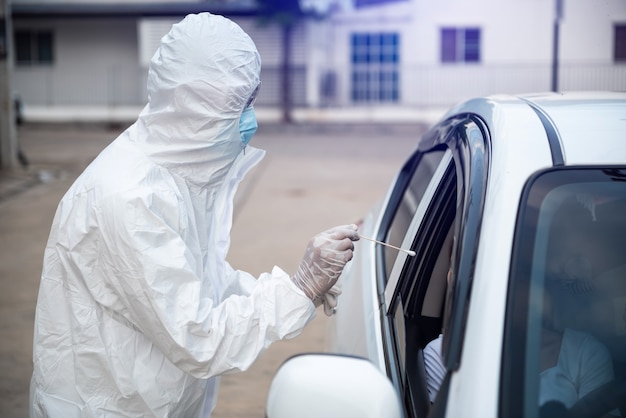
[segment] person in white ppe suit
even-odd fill
[[[214,14],[189,15],[166,34],[150,63],[148,79],[148,102],[135,123],[120,135],[83,172],[62,199],[56,211],[45,253],[35,321],[30,415],[34,417],[206,417],[212,413],[220,374],[247,369],[270,343],[298,335],[324,301],[332,309],[334,285],[352,254],[354,241],[359,239],[355,225],[338,226],[311,238],[298,271],[291,277],[278,267],[258,278],[234,269],[225,261],[230,241],[234,194],[241,179],[263,156],[264,152],[246,145],[257,126],[252,101],[260,83],[260,57],[252,40],[234,22]]]

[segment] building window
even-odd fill
[[[626,62],[626,24],[619,24],[614,27],[615,38],[614,41],[614,60],[617,62]]]
[[[441,62],[445,63],[466,62],[470,63],[475,62],[480,62],[480,38],[481,33],[479,28],[453,28],[447,27],[441,29]]]
[[[15,32],[15,57],[17,65],[33,65],[52,64],[54,56],[53,53],[53,36],[51,31],[41,31],[19,30]]]
[[[399,72],[398,68],[400,59],[399,55],[400,39],[398,33],[354,33],[351,38],[352,87],[351,94],[353,102],[395,102],[399,100]]]

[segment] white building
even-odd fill
[[[411,109],[450,105],[473,96],[495,93],[514,93],[552,90],[555,81],[559,90],[626,90],[626,0],[440,0],[354,0],[354,7],[338,8],[324,21],[304,21],[296,28],[291,58],[292,102],[299,109],[324,109],[376,107]],[[279,29],[275,26],[258,27],[253,0],[215,0],[211,1],[137,0],[122,3],[111,0],[12,0],[12,14],[15,45],[13,83],[30,114],[72,108],[112,114],[124,108],[136,113],[146,100],[145,83],[148,62],[161,36],[187,13],[205,10],[226,15],[241,25],[256,43],[263,61],[262,88],[256,107],[277,107],[281,56]],[[557,61],[553,57],[558,34]],[[557,4],[562,3],[557,26]]]
[[[390,1],[370,0],[371,6],[336,14],[324,24],[308,47],[315,49],[315,62],[308,66],[335,73],[337,89],[333,102],[342,105],[360,104],[375,101],[391,102],[409,106],[448,105],[472,96],[494,93],[511,93],[552,90],[553,54],[557,0],[440,0],[436,2],[421,0]],[[560,24],[558,28],[558,65],[557,90],[626,90],[626,0],[562,0]]]

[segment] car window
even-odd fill
[[[503,358],[501,415],[515,417],[565,416],[567,409],[570,416],[620,416],[626,415],[626,169],[563,168],[538,174],[528,184],[521,203],[512,259]]]
[[[424,416],[430,407],[425,384],[422,351],[427,343],[437,338],[441,331],[447,277],[450,266],[453,224],[455,220],[457,207],[457,182],[456,169],[450,151],[447,151],[424,193],[418,209],[413,211],[414,216],[401,245],[412,248],[416,253],[415,257],[398,257],[393,270],[392,277],[398,277],[398,284],[394,288],[392,279],[389,284],[386,296],[393,290],[394,295],[391,299],[389,316],[394,319],[393,334],[400,379],[403,383],[406,407],[414,412],[409,415]]]
[[[433,172],[431,178],[426,181],[422,178],[421,182],[427,183],[419,203],[412,213],[412,217],[404,227],[404,231],[402,234],[402,241],[398,241],[397,247],[407,249],[412,248],[417,233],[429,208],[434,197],[439,190],[449,168],[452,163],[452,154],[449,150],[445,152],[437,150],[434,155],[442,155],[438,166]],[[404,252],[399,252],[393,249],[394,253],[393,259],[390,252],[386,253],[389,257],[389,264],[393,264],[385,290],[385,305],[390,308],[392,304],[391,300],[397,293],[397,286],[401,276],[407,273],[403,272],[406,262],[410,257]],[[416,170],[413,175],[411,182],[416,178],[424,174],[420,170]],[[413,193],[410,188],[407,188],[405,195],[412,195]],[[432,161],[432,158],[425,158],[420,161]]]
[[[419,159],[411,163],[409,167],[405,167],[405,172],[411,170],[408,174],[410,179],[408,182],[393,216],[392,220],[386,233],[385,241],[395,246],[400,247],[403,241],[416,212],[431,180],[444,155],[445,149],[438,149],[426,153],[420,154]],[[384,247],[384,257],[386,277],[390,276],[398,251],[389,247]]]
[[[422,147],[422,152],[443,153],[426,187],[421,186],[421,196],[400,246],[415,251],[415,257],[408,257],[404,254],[397,254],[384,294],[389,324],[389,364],[393,365],[390,372],[391,379],[400,389],[408,416],[427,416],[432,402],[441,399],[440,405],[445,405],[449,371],[458,366],[473,274],[473,262],[478,241],[486,180],[488,157],[486,153],[486,138],[480,120],[468,115],[457,119],[436,138],[431,138],[432,150]],[[423,349],[431,342],[441,342],[441,348],[428,353],[436,353],[439,378],[427,381]]]

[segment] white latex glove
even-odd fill
[[[315,307],[318,307],[323,304],[325,314],[330,317],[335,313],[335,309],[337,306],[338,300],[338,296],[342,293],[338,281],[323,297],[319,297],[314,300]]]
[[[354,246],[353,242],[359,239],[356,225],[344,225],[330,229],[315,236],[309,241],[302,260],[297,272],[291,279],[318,307],[321,302],[325,304],[325,312],[330,311],[336,306],[336,297],[340,292],[333,291],[327,299],[326,295],[336,283],[346,263],[352,259]],[[326,309],[326,302],[330,306]]]

